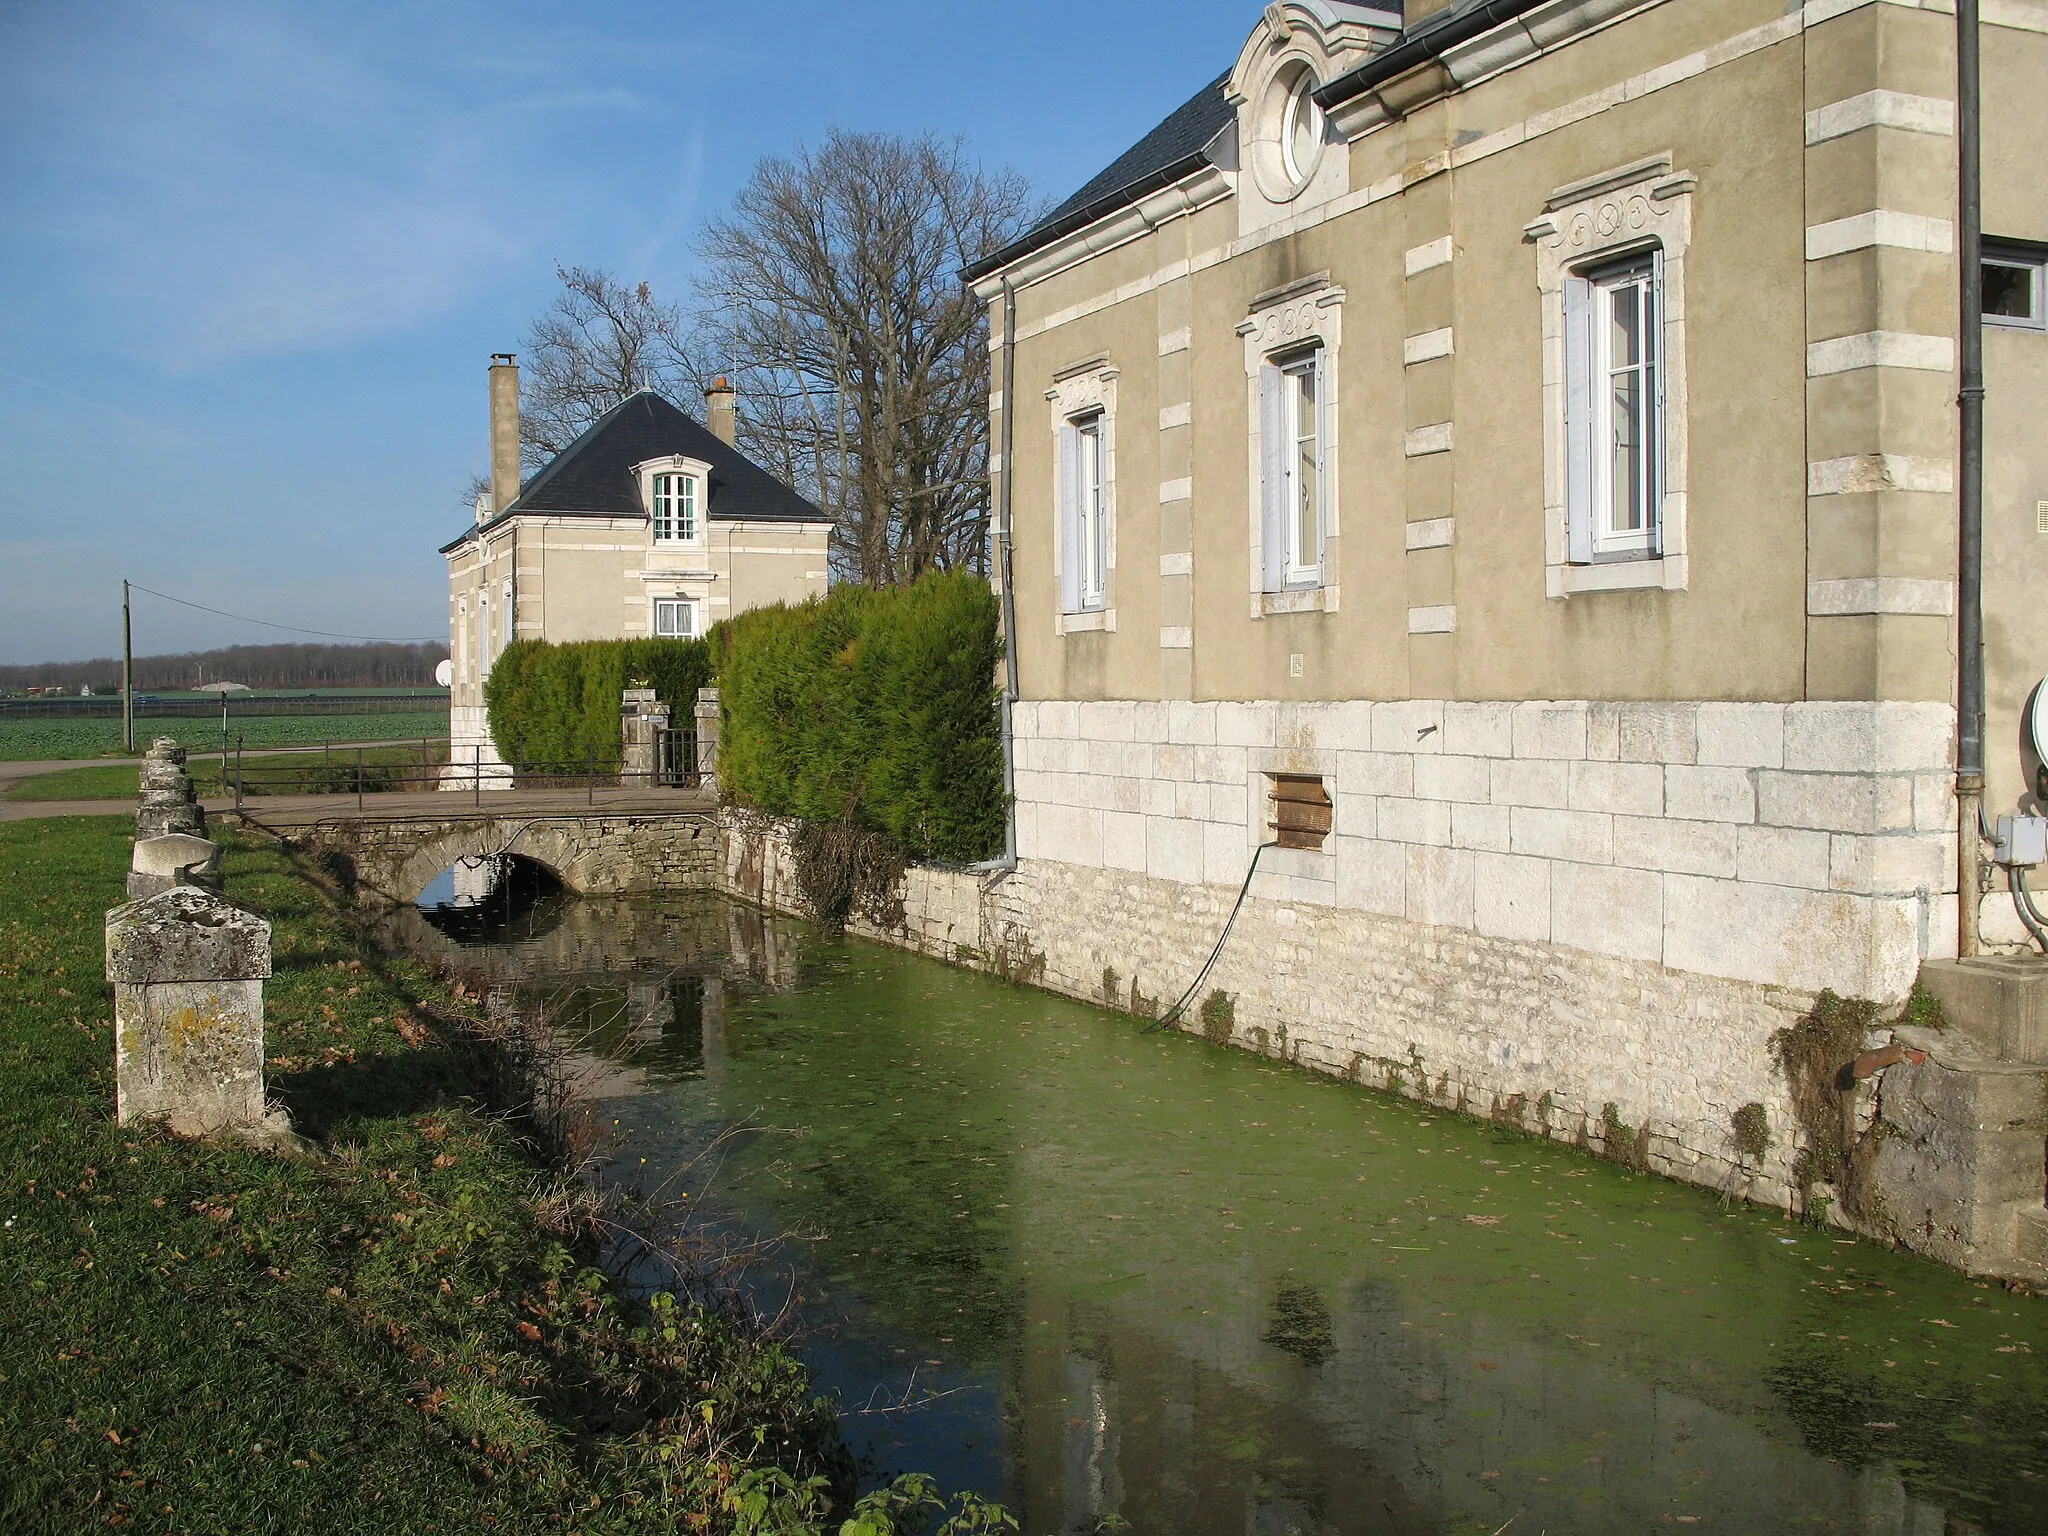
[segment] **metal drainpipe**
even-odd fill
[[[1014,780],[1013,705],[1019,694],[1019,671],[1011,558],[1014,460],[1015,378],[1014,358],[1015,302],[1011,279],[1003,279],[1002,464],[996,523],[996,558],[1000,587],[1001,618],[1005,652],[1005,685],[1000,701],[1000,721],[1006,813],[1004,851],[1000,857],[969,866],[972,872],[1002,877],[1018,869],[1018,856]]]
[[[1982,875],[1981,817],[1984,782],[1984,687],[1982,617],[1982,510],[1984,463],[1984,393],[1981,275],[1980,48],[1978,0],[1957,0],[1958,154],[1961,363],[1958,510],[1958,758],[1956,787],[1958,810],[1959,955],[1979,954]]]

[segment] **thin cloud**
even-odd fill
[[[5,377],[142,428],[166,438],[199,449],[206,446],[184,433],[47,383],[7,369],[0,369],[0,377]]]

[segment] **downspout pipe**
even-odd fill
[[[1982,839],[1985,695],[1982,614],[1982,525],[1984,465],[1984,382],[1981,260],[1982,222],[1979,0],[1956,0],[1960,314],[1957,644],[1958,648],[1958,745],[1956,791],[1958,802],[1959,955],[1981,953]]]
[[[1001,475],[999,480],[995,548],[1005,660],[1005,682],[999,703],[1005,806],[1005,841],[1002,856],[970,866],[971,873],[994,875],[998,880],[1018,869],[1013,706],[1020,692],[1012,562],[1015,393],[1015,293],[1009,277],[1002,282],[1003,305]]]

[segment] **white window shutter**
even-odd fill
[[[1661,245],[1653,252],[1652,315],[1645,341],[1652,366],[1654,386],[1649,402],[1648,451],[1652,454],[1654,491],[1649,509],[1649,554],[1660,558],[1664,551],[1664,496],[1666,484],[1666,439],[1667,375],[1664,328],[1666,311],[1664,250]]]
[[[1080,434],[1070,421],[1060,426],[1058,450],[1058,502],[1060,603],[1063,612],[1079,612],[1082,606],[1081,574],[1082,566],[1080,502],[1081,496]]]
[[[1573,563],[1591,563],[1594,539],[1592,414],[1593,364],[1592,350],[1593,288],[1585,279],[1567,276],[1564,283],[1565,420],[1565,478],[1568,560]]]
[[[1315,354],[1317,504],[1317,520],[1315,562],[1318,584],[1324,580],[1325,552],[1330,504],[1329,478],[1331,411],[1329,400],[1328,352],[1319,346]]]
[[[1265,591],[1279,591],[1285,587],[1286,487],[1285,461],[1288,448],[1284,411],[1283,377],[1278,369],[1267,363],[1260,370],[1260,440],[1259,471],[1261,482],[1262,536],[1262,584]]]

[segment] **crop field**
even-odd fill
[[[317,751],[245,755],[242,764],[253,792],[337,792],[348,784],[348,774],[358,765],[368,769],[394,768],[407,775],[403,787],[426,787],[412,778],[445,758],[445,738],[427,742],[424,751],[418,741],[337,754],[330,772],[322,776],[323,758]],[[139,791],[137,766],[126,760],[98,766],[66,769],[32,775],[17,782],[4,798],[16,801],[77,801],[136,797]],[[218,757],[194,756],[187,765],[198,794],[203,797],[230,793],[233,787],[232,769],[224,785]],[[269,780],[278,780],[288,786],[280,791]],[[385,787],[373,777],[371,788]],[[280,765],[287,771],[280,779]]]
[[[447,737],[448,716],[431,710],[340,715],[231,717],[230,732],[241,737],[246,748],[316,745],[326,742],[375,742]],[[119,719],[28,719],[0,719],[0,761],[68,760],[121,755],[121,725]],[[159,735],[171,736],[191,752],[219,751],[221,741],[218,720],[152,719],[145,716],[135,721],[138,748]]]

